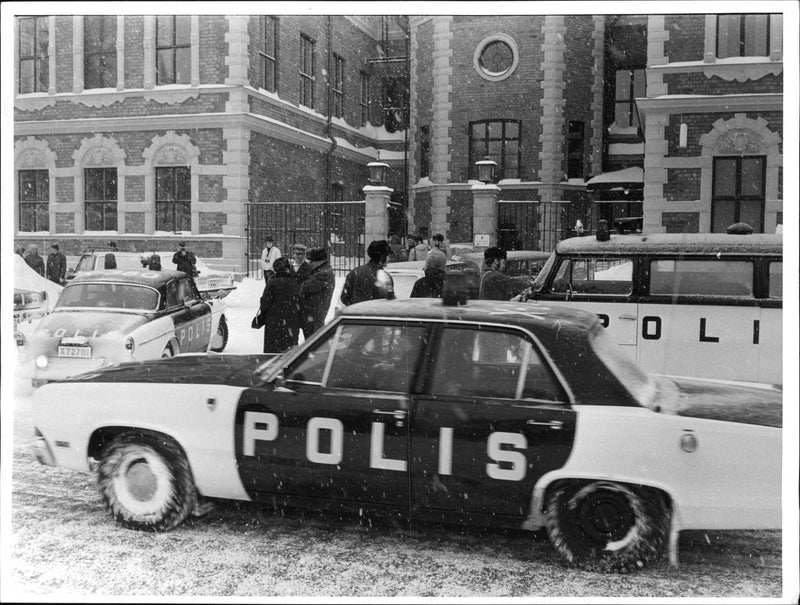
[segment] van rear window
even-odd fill
[[[769,266],[769,298],[782,298],[782,262],[772,262]]]
[[[749,261],[725,260],[656,260],[650,262],[650,295],[675,295],[753,297],[753,263]]]

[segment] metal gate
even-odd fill
[[[538,202],[520,201],[507,201],[499,200],[497,207],[497,229],[498,247],[507,250],[539,250],[538,225],[539,221]]]
[[[247,239],[246,256],[248,277],[261,277],[260,260],[265,238],[270,235],[283,256],[291,257],[291,247],[295,244],[302,244],[308,247],[323,247],[327,249],[331,266],[336,273],[345,274],[365,261],[364,235],[365,201],[326,202],[246,203],[247,217],[246,235]]]
[[[578,235],[593,233],[595,219],[591,201],[585,200],[542,203],[538,201],[507,201],[499,200],[497,212],[497,226],[498,246],[508,250],[536,250],[551,251],[559,241]],[[581,234],[575,228],[579,219],[584,230]]]

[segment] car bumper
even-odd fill
[[[48,358],[48,364],[46,368],[35,367],[34,373],[32,379],[32,387],[37,388],[53,381],[96,370],[116,363],[120,360],[113,360],[106,358],[91,358],[87,359],[61,358],[52,356]]]

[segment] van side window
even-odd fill
[[[683,295],[753,297],[753,263],[749,261],[723,260],[656,260],[650,262],[650,295]]]
[[[630,295],[632,290],[633,261],[627,258],[595,258],[582,258],[564,259],[558,269],[552,287],[552,292],[566,292],[570,290],[575,294],[610,295]]]
[[[782,298],[782,262],[773,262],[769,264],[769,298]]]

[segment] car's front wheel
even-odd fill
[[[129,431],[119,435],[109,444],[101,458],[98,470],[98,486],[106,507],[113,515],[117,522],[128,528],[153,531],[167,531],[181,523],[192,512],[196,499],[196,491],[188,462],[180,446],[172,438],[146,431]]]
[[[552,544],[572,565],[590,571],[613,572],[629,572],[645,567],[662,556],[669,535],[670,515],[669,505],[664,495],[658,490],[603,481],[587,482],[573,482],[565,481],[550,489],[546,498],[546,528]]]
[[[212,337],[210,345],[210,350],[214,352],[222,352],[226,346],[229,334],[227,323],[224,315],[220,317],[217,331]]]

